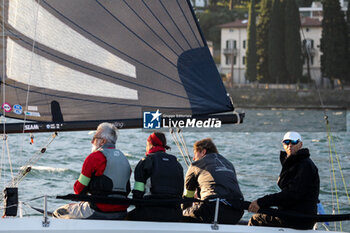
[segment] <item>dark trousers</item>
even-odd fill
[[[144,206],[140,206],[129,212],[127,218],[128,220],[141,221],[150,221],[171,222],[177,222],[181,221],[182,215],[182,211],[180,207],[170,207]]]
[[[249,226],[263,226],[280,227],[284,227],[298,229],[302,229],[304,230],[313,228],[314,222],[300,221],[287,221],[280,218],[264,214],[254,214],[251,218],[248,223]]]
[[[214,221],[215,211],[215,207],[216,203],[214,202],[204,202],[202,203],[196,203],[194,204],[190,207],[186,208],[183,212],[183,221],[188,222],[192,222],[211,223]],[[219,206],[218,223],[225,224],[237,224],[243,215],[244,211],[242,210],[237,210],[229,206],[222,203],[221,202]]]

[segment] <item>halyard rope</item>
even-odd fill
[[[344,187],[349,204],[350,204],[350,200],[349,195],[346,184],[339,158],[335,145],[331,131],[329,123],[328,117],[319,88],[317,84],[315,83],[316,88],[319,98],[321,107],[323,111],[324,115],[324,120],[325,120],[327,136],[329,149],[330,162],[332,171],[331,172],[331,176],[330,178],[331,182],[332,204],[333,212],[334,214],[334,210],[333,189],[333,183],[334,185],[335,193],[338,212],[339,214],[340,212],[339,199],[336,180],[334,162],[333,155],[333,150],[337,160],[338,165]],[[308,45],[309,44],[305,43],[305,50],[308,57],[309,61],[311,57]],[[304,38],[305,42],[306,40],[303,29],[301,28],[303,38]],[[340,221],[340,229],[342,232],[342,224]],[[335,224],[335,229],[336,227],[336,222]]]

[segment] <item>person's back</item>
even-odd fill
[[[105,165],[100,168],[96,169],[95,174],[91,178],[91,180],[87,189],[87,193],[94,195],[104,196],[109,197],[126,197],[130,192],[130,184],[129,180],[131,173],[131,168],[129,163],[127,159],[123,153],[119,150],[114,148],[114,144],[108,144],[108,143],[104,145],[97,151],[95,157],[102,156],[97,154],[100,153],[104,156],[105,160]],[[91,207],[98,211],[105,212],[111,212],[126,211],[128,207],[127,205],[119,205],[100,203],[90,203]],[[75,190],[76,194],[80,191]],[[99,174],[103,171],[102,175]]]
[[[130,191],[130,181],[131,169],[128,161],[122,152],[116,149],[115,145],[117,138],[117,129],[113,124],[107,123],[102,123],[97,127],[97,131],[91,141],[92,147],[92,153],[87,156],[83,164],[80,176],[74,184],[74,193],[83,195],[88,194],[110,197],[127,197]],[[121,205],[87,202],[82,202],[78,203],[72,203],[61,207],[54,211],[53,216],[57,218],[99,219],[122,219],[126,217],[127,205]]]
[[[185,188],[186,188],[184,196],[188,198],[194,198],[196,193],[203,202],[199,203],[195,203],[191,205],[187,204],[183,204],[183,220],[191,222],[203,222],[208,223],[213,222],[215,210],[215,199],[219,197],[220,201],[218,219],[219,223],[235,224],[239,221],[243,214],[243,209],[240,208],[243,200],[243,196],[240,190],[234,167],[231,162],[230,162],[221,155],[218,152],[215,145],[210,138],[195,142],[194,147],[194,161],[189,168],[186,174],[185,181]]]
[[[180,198],[183,192],[184,181],[183,178],[183,169],[180,163],[178,162],[176,157],[165,152],[169,148],[166,144],[166,139],[164,133],[156,132],[148,136],[146,150],[146,157],[141,160],[137,165],[134,172],[135,182],[133,191],[133,198],[138,199],[142,198],[151,200],[152,198],[155,204],[157,199],[163,199]],[[181,221],[182,213],[179,203],[178,205],[166,206],[138,206],[128,214],[128,219],[131,220],[158,221]],[[150,179],[150,193],[146,193],[146,185]]]
[[[152,153],[147,156],[146,160],[149,159],[152,161],[152,170],[150,176],[152,186],[150,188],[150,195],[154,196],[154,197],[158,196],[162,196],[162,198],[167,197],[167,196],[172,197],[181,198],[183,191],[184,182],[183,173],[183,169],[181,165],[177,160],[175,156],[168,154],[164,152],[155,152],[157,153]],[[169,181],[171,181],[171,185],[169,185]]]
[[[206,154],[206,156],[198,161],[194,161],[190,169],[193,169],[195,174],[198,176],[197,181],[199,185],[200,195],[201,199],[205,200],[209,198],[217,197],[231,199],[243,200],[243,195],[240,190],[236,176],[235,170],[231,162],[230,162],[225,158],[221,155],[216,153],[212,153],[210,154]]]

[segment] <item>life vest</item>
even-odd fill
[[[180,163],[178,162],[176,157],[163,152],[159,152],[148,155],[152,157],[153,162],[152,166],[151,185],[151,190],[152,195],[158,195],[176,197],[181,197],[183,193],[184,182],[183,173],[183,169]]]
[[[89,192],[94,195],[104,195],[112,197],[113,196],[117,197],[121,195],[122,196],[126,196],[130,191],[130,185],[129,180],[131,172],[131,168],[129,163],[127,159],[123,153],[119,150],[114,148],[114,144],[105,144],[100,150],[104,155],[106,159],[106,167],[102,176],[93,176],[90,182],[89,187]]]

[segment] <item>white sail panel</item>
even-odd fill
[[[7,45],[7,78],[32,86],[73,93],[78,94],[101,97],[126,99],[131,100],[138,100],[138,91],[99,79],[81,72],[74,70],[33,53],[19,45],[12,39],[8,38]]]
[[[23,1],[15,0],[11,0],[9,3],[9,12],[10,12],[8,21],[10,25],[24,35],[48,47],[75,58],[100,67],[134,78],[136,78],[136,70],[135,66],[129,63],[109,52],[75,31],[59,20],[42,7],[34,0],[27,0]],[[51,38],[48,40],[48,36]]]

